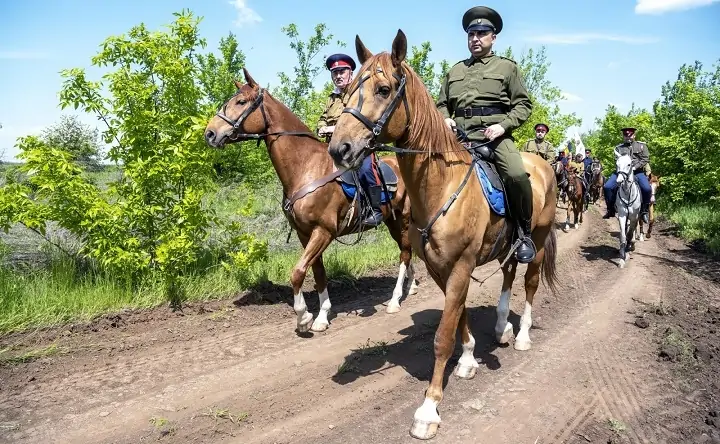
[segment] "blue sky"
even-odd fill
[[[202,17],[201,34],[208,39],[208,50],[215,49],[220,38],[230,32],[235,33],[247,58],[247,66],[255,79],[263,84],[277,85],[277,72],[291,72],[295,60],[281,27],[296,22],[303,36],[308,36],[317,23],[324,21],[336,38],[347,43],[347,47],[330,46],[327,53],[346,52],[355,57],[353,39],[358,33],[372,52],[388,49],[398,28],[404,30],[412,46],[428,40],[432,43],[434,60],[458,61],[468,56],[465,37],[460,23],[463,12],[479,3],[454,0],[444,7],[431,0],[298,1],[288,0],[131,0],[125,1],[113,0],[25,0],[21,1],[0,1],[0,125],[0,152],[5,160],[11,160],[17,152],[13,146],[17,137],[38,132],[57,121],[62,112],[58,106],[57,94],[61,86],[60,69],[75,67],[88,67],[101,42],[108,36],[126,32],[141,21],[153,30],[173,20],[172,13],[186,7]],[[496,43],[497,51],[512,46],[516,52],[545,45],[551,65],[548,78],[567,94],[561,105],[564,112],[576,112],[584,120],[581,129],[591,128],[610,102],[626,111],[633,102],[642,107],[651,107],[665,81],[674,79],[681,64],[699,60],[709,68],[720,56],[719,43],[720,2],[716,0],[670,0],[544,1],[515,0],[511,2],[491,1],[485,4],[499,10],[506,24]],[[85,122],[96,125],[95,117],[83,116]]]

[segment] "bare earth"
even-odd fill
[[[0,349],[8,347],[18,355],[54,344],[58,353],[29,362],[0,364],[0,443],[136,443],[140,442],[257,443],[414,443],[408,432],[415,409],[420,406],[433,364],[432,343],[444,297],[419,263],[420,293],[407,297],[399,314],[387,315],[383,308],[394,287],[395,269],[377,273],[352,285],[333,281],[329,290],[335,316],[328,331],[300,337],[296,332],[289,286],[268,286],[234,300],[191,305],[182,316],[163,308],[107,316],[88,324],[0,337]],[[444,400],[440,405],[442,424],[434,442],[577,443],[720,443],[720,283],[720,264],[689,249],[658,222],[653,238],[638,245],[626,269],[617,269],[617,222],[601,220],[599,207],[592,207],[582,228],[565,233],[559,230],[561,288],[554,296],[542,286],[535,300],[532,350],[525,352],[495,345],[493,332],[502,273],[495,274],[481,287],[472,283],[468,300],[480,371],[472,381],[459,380],[450,374],[462,350],[459,345],[450,363]],[[523,303],[522,266],[515,283],[511,319],[517,329]],[[497,269],[497,261],[474,271],[481,279]],[[317,296],[313,291],[308,299],[313,313],[317,313]],[[559,209],[557,221],[565,220],[565,209]]]

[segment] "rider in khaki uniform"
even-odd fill
[[[555,160],[555,148],[544,138],[549,131],[548,125],[543,123],[537,123],[534,128],[536,133],[536,138],[533,140],[528,140],[523,147],[523,151],[533,153],[543,157],[546,161],[551,162]]]
[[[585,178],[585,164],[583,161],[583,156],[581,153],[577,153],[574,158],[569,161],[567,168],[569,172],[574,172],[579,179],[580,177],[583,197],[586,201],[589,197],[589,187],[587,182]]]
[[[494,153],[494,163],[506,187],[509,214],[519,225],[519,234],[523,241],[516,251],[516,259],[521,263],[528,263],[534,260],[536,249],[530,236],[533,205],[532,188],[520,154],[510,134],[529,118],[532,108],[530,98],[517,64],[512,60],[497,55],[491,50],[497,36],[503,28],[502,18],[495,10],[481,5],[470,9],[463,15],[462,24],[467,36],[471,57],[456,64],[451,68],[441,85],[437,106],[451,128],[458,126],[466,132],[471,143],[481,143],[492,141],[490,145]]]

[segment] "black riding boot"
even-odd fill
[[[531,237],[531,229],[533,205],[531,184],[528,178],[519,182],[511,180],[505,185],[509,192],[509,197],[508,201],[510,212],[510,216],[518,225],[518,237],[523,240],[515,252],[515,257],[519,263],[527,264],[533,261],[535,257],[536,249]]]
[[[649,203],[642,203],[641,206],[641,210],[640,212],[643,223],[647,225],[649,224]]]
[[[373,213],[363,221],[363,225],[371,227],[375,227],[383,222],[383,215],[380,207],[382,203],[381,201],[382,197],[381,193],[383,188],[379,186],[370,186],[367,190],[370,203]]]

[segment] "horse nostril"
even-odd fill
[[[210,130],[207,130],[205,133],[205,137],[206,141],[210,142],[215,139],[215,135],[214,131]]]

